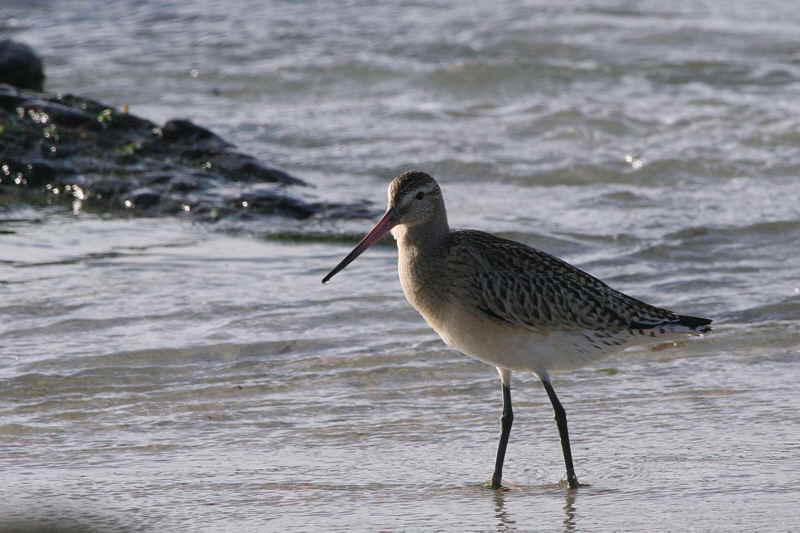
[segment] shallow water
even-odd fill
[[[431,171],[443,185],[452,224],[489,230],[549,250],[647,302],[715,319],[715,333],[669,346],[631,349],[590,367],[556,376],[555,384],[569,417],[578,477],[589,485],[571,493],[558,486],[564,474],[552,410],[536,377],[514,374],[515,421],[504,474],[510,490],[497,493],[480,487],[491,474],[501,404],[495,370],[446,349],[402,298],[390,245],[373,249],[324,287],[318,281],[349,250],[350,244],[302,237],[319,231],[352,235],[367,230],[372,220],[295,222],[276,218],[270,227],[193,224],[181,219],[126,219],[19,205],[0,206],[0,413],[0,531],[49,525],[107,531],[788,531],[800,529],[796,505],[800,492],[800,402],[798,398],[800,193],[799,15],[792,2],[682,4],[603,2],[567,7],[558,2],[467,4],[443,2],[330,5],[286,2],[198,2],[178,8],[155,2],[93,4],[74,0],[52,5],[5,2],[0,30],[39,49],[46,60],[49,90],[93,96],[159,122],[177,116],[190,118],[316,186],[321,200],[372,200],[379,215],[389,178],[410,167]]]

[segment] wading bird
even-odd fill
[[[495,489],[501,488],[503,464],[513,418],[510,383],[511,371],[532,371],[541,379],[554,410],[566,467],[568,486],[573,489],[579,486],[574,470],[565,412],[551,383],[550,371],[573,369],[593,362],[624,347],[663,338],[709,332],[711,320],[678,314],[647,304],[613,289],[603,282],[558,258],[523,244],[478,231],[450,229],[441,189],[432,177],[422,172],[407,172],[393,179],[389,186],[387,211],[374,227],[340,263],[322,279],[324,284],[384,235],[391,232],[397,242],[399,277],[406,299],[446,343],[459,351],[496,367],[500,375],[503,401],[501,432],[492,479],[487,485]]]

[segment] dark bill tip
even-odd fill
[[[342,270],[359,256],[369,247],[391,230],[394,225],[394,209],[389,209],[384,215],[345,258],[330,271],[322,280],[323,284],[327,283],[332,277]]]

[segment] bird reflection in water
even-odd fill
[[[562,531],[565,533],[573,533],[576,531],[575,518],[575,509],[576,491],[570,490],[565,492],[565,504],[563,508],[565,515],[563,522],[563,527]]]
[[[500,490],[498,491],[494,491],[495,517],[497,519],[496,526],[496,531],[499,532],[515,531],[515,521],[509,517],[509,513],[505,510],[505,491]]]
[[[515,520],[511,517],[509,512],[505,509],[505,499],[507,495],[507,491],[494,491],[494,506],[496,522],[496,531],[499,533],[505,533],[519,530]],[[575,517],[576,513],[576,509],[575,505],[577,493],[575,490],[569,490],[564,492],[565,502],[562,508],[564,512],[564,518],[562,522],[562,533],[575,533],[577,530]]]

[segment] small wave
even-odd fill
[[[800,316],[800,292],[789,296],[778,302],[769,303],[752,307],[728,314],[728,320],[748,324],[778,323],[782,322],[786,322],[794,324]],[[794,289],[800,291],[800,288]]]
[[[796,83],[798,78],[796,73],[787,68],[773,69],[766,69],[741,62],[727,61],[711,61],[693,60],[677,63],[669,63],[652,67],[646,71],[646,77],[655,83],[662,84],[679,85],[693,83],[700,83],[716,87],[726,87],[748,85],[785,85]]]
[[[744,235],[758,235],[763,237],[763,234],[780,234],[786,232],[797,232],[800,228],[800,220],[781,220],[779,221],[758,222],[735,227],[724,227],[720,228],[702,227],[693,226],[676,231],[665,236],[668,239],[675,239],[681,241],[687,241],[697,239],[705,239],[712,235],[715,238],[720,238],[727,237],[738,240]]]

